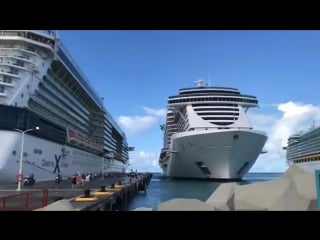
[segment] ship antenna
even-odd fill
[[[200,78],[199,80],[195,81],[195,86],[198,87],[204,87],[208,86],[205,81]]]

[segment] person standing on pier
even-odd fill
[[[75,173],[72,177],[72,189],[75,189],[77,185],[77,179]]]
[[[77,187],[80,187],[82,179],[81,180],[81,175],[79,171],[76,176],[76,181]]]

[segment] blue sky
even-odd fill
[[[313,122],[320,123],[319,95],[320,57],[320,31],[265,31],[252,31],[246,30],[238,31],[224,30],[192,31],[168,30],[119,30],[81,31],[58,31],[61,40],[87,77],[100,96],[104,98],[105,106],[127,134],[129,145],[135,147],[135,151],[131,153],[131,168],[141,171],[160,171],[157,161],[162,144],[162,133],[158,125],[164,122],[164,115],[168,96],[176,94],[179,88],[192,87],[196,79],[203,78],[215,86],[225,86],[238,88],[242,93],[257,96],[261,108],[251,110],[249,116],[254,128],[267,132],[269,138],[266,147],[268,153],[260,156],[251,171],[284,171],[287,167],[282,145],[285,145],[287,137],[294,132],[307,129]]]

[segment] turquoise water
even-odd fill
[[[124,210],[129,211],[139,207],[147,207],[155,209],[161,202],[169,200],[173,198],[193,198],[198,199],[204,201],[210,196],[221,183],[208,180],[197,180],[175,179],[167,178],[163,177],[160,173],[154,173],[146,193],[140,192],[132,199]],[[246,184],[254,182],[272,180],[279,179],[283,173],[248,173],[239,184]]]

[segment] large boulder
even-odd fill
[[[284,173],[283,172],[282,179],[287,178],[292,178],[292,176],[294,176],[298,174],[306,174],[307,172],[303,169],[300,167],[296,165],[294,165],[290,166]]]
[[[204,202],[197,199],[192,199],[174,198],[176,199],[171,199],[171,200],[160,203],[157,208],[157,211],[211,211],[213,210],[211,206]]]
[[[235,187],[234,202],[236,210],[279,210],[283,211],[288,210],[292,211],[297,210],[301,210],[305,211],[309,209],[312,204],[310,199],[307,198],[300,194],[299,193],[293,180],[292,177],[284,177],[283,179],[251,184],[238,186]],[[295,173],[291,176],[294,176],[299,173]]]
[[[63,199],[58,201],[57,201],[43,208],[37,209],[37,211],[75,211],[75,209],[69,201],[70,200]]]
[[[228,211],[233,211],[234,209],[234,193],[235,187],[239,184],[235,183],[222,183],[224,184],[220,184],[220,185],[206,201],[206,203],[213,207],[213,210]]]
[[[309,201],[309,205],[307,209],[306,210],[314,211],[317,210],[317,202],[316,185],[316,181],[315,174],[310,172],[308,172],[297,166],[291,166],[284,174],[282,178],[284,179],[286,178],[291,179],[299,195],[301,195],[301,196]]]

